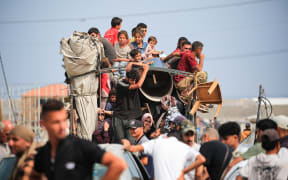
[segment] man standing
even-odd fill
[[[97,37],[101,42],[103,45],[105,58],[106,57],[108,58],[110,63],[111,63],[112,66],[114,62],[114,60],[117,56],[114,48],[108,39],[101,37],[100,31],[97,28],[93,27],[88,30],[88,34],[94,38],[96,38]]]
[[[14,167],[10,178],[11,180],[18,179],[29,179],[31,173],[34,165],[35,147],[34,137],[34,133],[29,129],[21,125],[14,127],[11,131],[9,135],[9,139],[8,143],[11,150],[11,153],[15,155],[16,157],[16,162]]]
[[[49,140],[46,145],[40,148],[35,158],[34,174],[37,175],[44,174],[49,179],[76,179],[92,179],[92,168],[95,163],[100,163],[108,168],[106,173],[102,179],[118,179],[121,174],[126,168],[127,166],[124,161],[112,154],[101,149],[97,144],[72,136],[66,136],[66,129],[68,128],[67,119],[67,113],[62,102],[57,100],[50,100],[42,106],[41,119],[41,125],[48,131]]]
[[[155,170],[155,180],[174,180],[178,178],[180,179],[184,179],[184,174],[185,174],[201,165],[205,162],[205,158],[203,156],[187,145],[178,140],[181,138],[181,133],[174,131],[167,134],[169,135],[160,138],[154,139],[144,143],[140,145],[130,145],[129,140],[123,140],[124,148],[131,152],[143,152],[152,156],[153,158],[153,162]],[[189,167],[183,168],[187,160],[188,161],[192,159],[196,159]]]
[[[278,125],[278,129],[277,129],[281,139],[280,141],[281,145],[281,147],[285,147],[288,148],[288,117],[283,115],[280,115],[273,118],[273,119],[277,124]]]
[[[244,153],[242,154],[238,157],[234,159],[233,160],[229,165],[227,169],[229,170],[231,168],[238,163],[244,160],[246,160],[250,158],[259,154],[260,153],[265,152],[261,145],[261,138],[263,131],[269,129],[273,129],[277,130],[277,125],[274,120],[268,119],[264,119],[259,121],[258,121],[256,125],[257,133],[257,143],[256,143]]]
[[[189,120],[184,120],[182,123],[182,124],[187,123],[184,127],[182,127],[183,142],[185,143],[194,149],[194,150],[199,151],[200,149],[200,145],[196,143],[195,142],[195,129]]]
[[[200,145],[196,143],[195,142],[195,129],[189,120],[184,120],[182,123],[182,129],[183,142],[192,148],[196,151],[199,152],[200,148]],[[203,169],[202,171],[203,166],[201,166],[194,170],[193,170],[188,173],[184,176],[186,180],[200,179],[202,176]],[[186,163],[186,167],[190,165],[194,160],[193,158],[193,160]],[[196,174],[195,173],[196,170]]]
[[[280,137],[275,129],[268,129],[263,131],[261,139],[262,141],[262,146],[264,150],[265,148],[266,153],[261,153],[249,159],[247,163],[240,171],[240,176],[237,177],[237,180],[247,179],[260,180],[287,180],[288,178],[288,152],[287,148],[280,148]]]
[[[128,129],[126,128],[128,124],[130,119],[140,119],[142,113],[140,99],[138,90],[142,85],[146,77],[146,75],[149,69],[149,65],[145,64],[142,64],[144,70],[140,78],[138,72],[133,69],[129,72],[126,73],[126,79],[122,80],[117,83],[117,95],[116,102],[113,114],[113,118],[112,120],[114,136],[112,142],[117,143],[121,143],[121,139],[128,139],[131,143],[135,141],[131,136]]]
[[[111,28],[105,32],[104,38],[108,39],[111,43],[113,47],[114,45],[114,43],[117,42],[118,31],[121,29],[122,23],[122,19],[118,17],[114,17],[111,21]]]
[[[233,148],[234,154],[240,156],[238,155],[242,154],[247,151],[249,147],[244,145],[240,145],[240,137],[241,129],[238,123],[234,122],[226,122],[220,126],[218,130],[220,137],[220,138],[223,143],[228,145]]]
[[[229,145],[233,150],[233,156],[230,161],[232,161],[240,156],[246,152],[251,146],[252,145],[244,144],[240,144],[240,137],[241,129],[238,123],[234,122],[226,122],[220,126],[218,130],[222,143]],[[228,173],[230,169],[229,164],[221,177],[225,177],[227,173]],[[245,166],[245,162],[241,163],[243,164],[239,164],[238,168],[243,168],[241,167]],[[239,173],[239,171],[236,172]]]
[[[131,120],[129,123],[129,128],[131,136],[135,138],[136,142],[136,145],[140,145],[144,143],[149,141],[149,140],[144,134],[144,124],[142,121],[136,120]],[[151,179],[155,178],[154,177],[154,173],[153,160],[151,156],[143,153],[140,153],[139,159],[140,158],[142,163],[145,167],[149,174]]]
[[[0,162],[1,160],[4,156],[5,156],[10,154],[10,150],[8,144],[8,135],[12,129],[13,128],[13,124],[9,121],[8,120],[4,120],[0,122]]]

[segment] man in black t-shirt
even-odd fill
[[[114,136],[112,142],[115,143],[121,143],[121,139],[128,139],[132,144],[135,141],[130,134],[127,128],[130,119],[139,119],[142,114],[141,106],[139,94],[139,89],[142,85],[146,77],[146,75],[149,69],[149,65],[145,64],[142,64],[144,70],[142,71],[140,79],[138,72],[133,69],[129,72],[126,73],[126,79],[117,83],[117,94],[116,103],[114,109],[112,123],[113,124]]]
[[[202,139],[202,143],[203,143],[200,149],[200,153],[206,158],[206,163],[205,161],[204,165],[207,169],[208,172],[211,179],[212,180],[219,180],[224,170],[230,161],[232,157],[232,148],[225,144],[219,141],[219,136],[217,130],[213,128],[209,128],[203,132]]]
[[[126,163],[122,160],[114,155],[101,149],[97,144],[72,136],[67,136],[66,131],[68,127],[67,120],[67,113],[62,102],[57,100],[50,100],[42,106],[41,119],[41,125],[48,131],[49,140],[46,145],[45,145],[39,149],[35,159],[33,174],[34,178],[39,179],[40,176],[45,176],[49,179],[61,180],[66,179],[72,180],[87,179],[92,179],[93,164],[97,163],[107,166],[107,171],[103,178],[104,179],[118,179],[121,174],[127,167]]]

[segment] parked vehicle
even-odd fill
[[[16,157],[12,155],[2,158],[1,162],[0,163],[0,176],[1,180],[8,180],[12,172],[14,165],[16,161]]]
[[[100,144],[99,146],[105,150],[105,151],[110,152],[114,154],[125,161],[128,165],[128,168],[124,171],[120,177],[120,180],[149,180],[150,178],[148,173],[136,155],[130,152],[124,150],[122,145],[118,144]],[[100,164],[95,164],[93,170],[93,180],[100,180],[104,175],[107,169],[106,167]]]

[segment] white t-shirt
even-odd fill
[[[261,153],[249,159],[248,160],[247,164],[240,170],[240,176],[255,180],[287,180],[288,178],[288,149],[282,147],[278,153],[279,154],[275,154],[267,155],[265,153]]]
[[[195,178],[195,169],[185,174],[184,177],[185,180],[194,180]],[[191,148],[198,152],[199,152],[200,149],[200,145],[196,143],[194,143],[192,147],[189,148]],[[189,166],[194,162],[196,157],[190,161],[187,161],[185,165],[185,167],[188,167]]]
[[[142,144],[144,148],[144,153],[147,154],[151,155],[153,158],[155,177],[156,180],[173,180],[177,179],[180,175],[182,170],[184,169],[186,162],[186,161],[190,161],[196,158],[199,154],[199,153],[192,148],[185,144],[179,141],[174,137],[171,137],[167,138],[159,138],[151,140]]]

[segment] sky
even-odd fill
[[[167,55],[176,48],[177,39],[181,36],[185,36],[192,42],[197,40],[205,43],[203,52],[205,55],[204,70],[208,72],[209,80],[217,80],[220,84],[223,98],[229,99],[258,97],[258,86],[262,84],[268,97],[288,97],[288,73],[287,69],[288,65],[287,57],[288,53],[288,0],[204,0],[200,1],[194,0],[179,0],[175,1],[161,0],[149,0],[143,1],[121,0],[100,1],[84,0],[80,1],[66,0],[52,0],[48,1],[36,0],[1,0],[0,5],[0,50],[9,85],[22,84],[41,84],[58,83],[64,81],[64,72],[62,58],[60,54],[60,39],[69,37],[73,31],[86,31],[91,27],[98,27],[103,35],[109,29],[112,17],[118,16],[123,19],[122,29],[127,30],[130,36],[131,29],[141,22],[148,24],[148,32],[147,37],[151,35],[156,36],[158,40],[157,49],[164,50]],[[3,86],[3,78],[1,70],[0,85]]]

